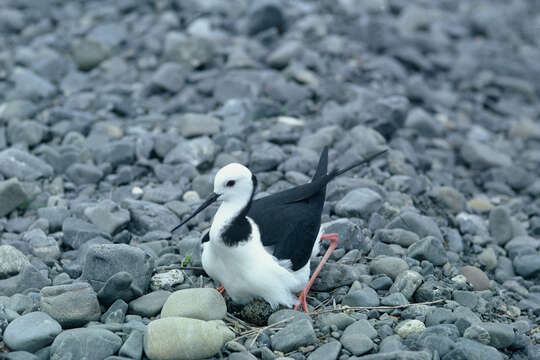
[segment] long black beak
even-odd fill
[[[194,212],[194,213],[181,223],[171,230],[171,233],[189,221],[193,218],[199,213],[213,203],[218,199],[220,195],[215,193],[212,193]]]

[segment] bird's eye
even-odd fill
[[[236,181],[234,180],[229,180],[226,184],[227,187],[231,187],[235,185]]]

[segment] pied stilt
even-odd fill
[[[274,308],[280,305],[297,309],[300,304],[307,313],[306,297],[312,284],[330,255],[337,246],[338,238],[337,234],[321,234],[321,219],[326,191],[326,184],[337,176],[355,167],[368,162],[387,151],[381,151],[344,169],[327,173],[328,149],[325,148],[322,153],[312,182],[255,200],[253,198],[257,185],[257,179],[244,165],[233,163],[221,168],[215,176],[214,191],[199,208],[172,231],[186,223],[200,212],[218,199],[222,201],[210,228],[203,238],[202,264],[204,269],[209,276],[220,282],[234,301],[243,305],[255,298],[262,298]],[[331,244],[310,279],[310,259],[319,252],[319,240],[330,240]],[[298,299],[293,295],[300,292]]]

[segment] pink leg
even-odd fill
[[[224,286],[221,286],[216,289],[222,296],[226,296],[225,295],[226,290],[225,290]]]
[[[304,311],[308,312],[307,304],[306,302],[307,296],[311,287],[321,270],[324,265],[327,261],[330,255],[336,247],[338,242],[338,234],[334,233],[329,234],[321,235],[321,240],[330,240],[330,245],[323,257],[321,261],[313,273],[308,283],[305,288],[300,294],[298,298],[299,302],[294,308],[294,310],[298,310],[299,306],[302,305]]]

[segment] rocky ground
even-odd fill
[[[0,359],[231,359],[388,360],[427,359],[540,359],[540,197],[540,2],[533,0],[424,1],[420,0],[288,0],[268,2],[202,0],[2,0],[0,12]],[[200,236],[209,226],[215,206],[172,235],[170,231],[212,190],[213,175],[221,166],[234,161],[246,164],[259,177],[259,193],[270,193],[306,182],[313,173],[321,149],[328,144],[331,168],[342,167],[386,146],[388,154],[337,179],[329,186],[323,220],[327,232],[339,232],[341,243],[315,285],[309,314],[280,309],[258,330],[246,314],[226,315],[226,303],[200,268]]]

